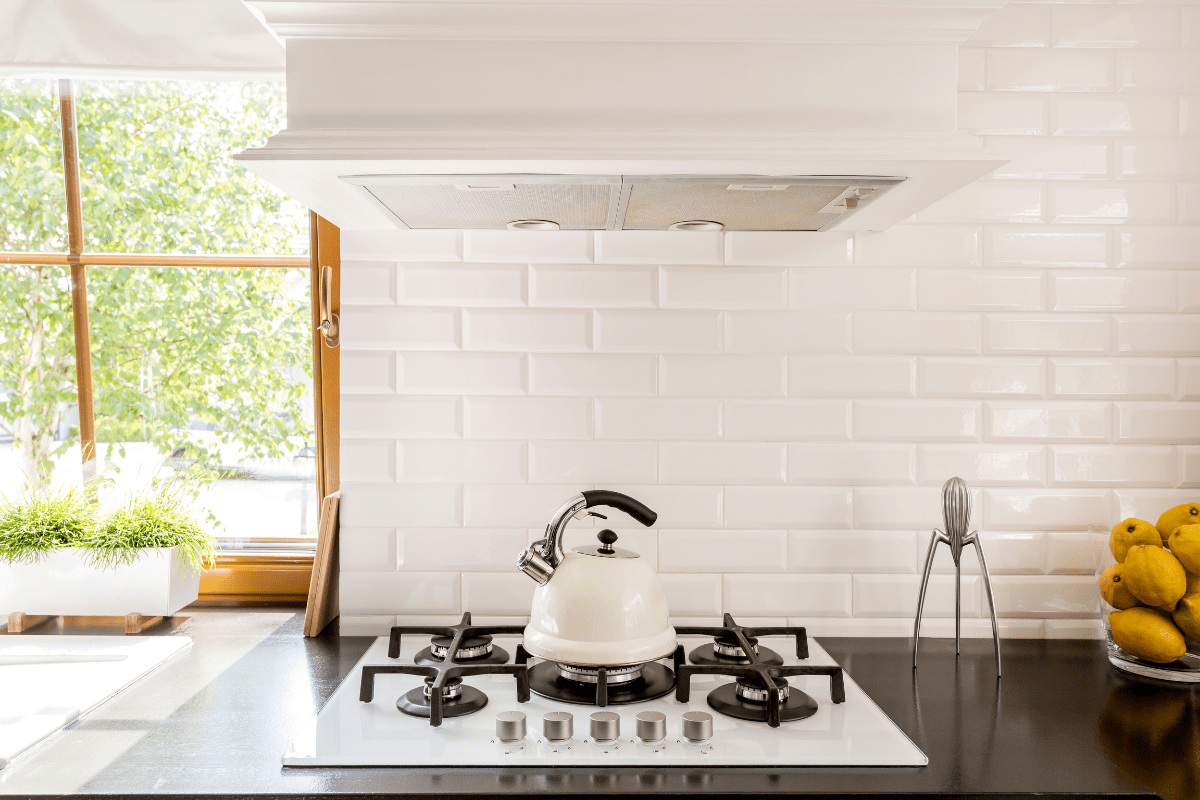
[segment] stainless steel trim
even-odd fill
[[[493,644],[490,642],[480,646],[471,648],[460,648],[456,654],[456,658],[471,659],[485,656],[491,653],[493,649]],[[436,657],[444,659],[448,650],[448,647],[431,643],[430,648],[431,654]]]
[[[555,666],[560,676],[566,679],[582,683],[598,684],[599,680],[598,668],[579,666],[557,662]],[[606,685],[617,685],[632,682],[642,677],[644,663],[630,666],[618,667],[606,667]]]
[[[451,684],[447,684],[442,687],[442,701],[456,699],[462,694],[462,683],[458,682]],[[423,693],[426,699],[430,699],[432,692],[432,681],[426,682],[423,688]]]
[[[769,693],[767,690],[749,686],[739,683],[736,687],[735,691],[738,697],[752,702],[765,703],[769,701]],[[790,687],[784,686],[779,686],[779,696],[781,702],[787,699],[789,693]]]
[[[728,646],[722,644],[718,642],[714,642],[714,652],[718,655],[733,658],[745,658],[746,656],[742,648],[736,645]],[[751,647],[755,654],[759,654],[759,646],[755,644]]]

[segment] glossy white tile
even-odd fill
[[[1116,318],[1118,353],[1134,355],[1171,355],[1192,356],[1200,354],[1200,315],[1121,315]]]
[[[527,544],[527,535],[524,529],[467,528],[457,529],[429,529],[408,528],[397,531],[399,569],[410,571],[500,572],[513,569],[514,560]],[[520,613],[528,613],[528,606]]]
[[[1088,52],[1050,49],[1034,51],[1019,49],[996,48],[988,50],[986,60],[988,90],[1033,92],[1076,91],[1110,91],[1113,87],[1113,55],[1105,52]]]
[[[1099,614],[1099,594],[1096,590],[1096,579],[1091,576],[998,576],[993,581],[992,586],[998,614],[1006,617],[1055,618],[1084,618]]]
[[[469,397],[464,400],[464,435],[469,438],[486,439],[589,439],[592,435],[592,398],[526,398],[496,397]]]
[[[663,442],[659,444],[659,481],[668,484],[702,484],[725,485],[737,484],[762,485],[782,484],[786,482],[787,449],[785,445],[774,443],[735,443],[731,442],[707,443]]]
[[[341,386],[346,393],[359,394],[390,394],[396,391],[396,355],[392,352],[380,351],[348,350],[342,352],[340,359]]]
[[[1108,239],[1106,231],[1084,226],[1072,228],[1058,225],[1035,228],[1031,226],[1022,228],[994,228],[989,230],[987,240],[987,262],[992,267],[1055,266],[1105,267],[1108,261]]]
[[[855,400],[853,408],[854,439],[858,441],[923,441],[966,442],[979,441],[981,433],[981,404],[976,401],[923,400],[918,401]]]
[[[392,227],[374,230],[347,230],[340,232],[341,258],[356,260],[397,259],[407,261],[460,261],[462,257],[462,232],[457,230],[400,230]]]
[[[905,310],[916,308],[916,271],[902,268],[873,268],[862,267],[854,269],[791,269],[788,275],[789,307],[794,309]]]
[[[1047,98],[1036,95],[1022,96],[1011,93],[986,93],[978,91],[964,91],[960,89],[958,100],[958,127],[976,135],[992,134],[1007,135],[1045,135],[1047,131]]]
[[[530,356],[530,395],[619,396],[647,396],[656,394],[658,382],[658,371],[656,357],[652,355],[572,354],[535,354]]]
[[[720,311],[633,310],[601,310],[596,312],[596,350],[604,352],[679,353],[719,353],[722,349],[723,329]]]
[[[529,269],[529,285],[530,305],[540,306],[599,307],[650,307],[656,305],[658,292],[657,286],[658,270],[652,266],[568,265],[532,265]]]
[[[985,527],[991,529],[1028,530],[1085,530],[1088,524],[1106,524],[1112,512],[1112,496],[1106,490],[1030,488],[988,488],[983,490],[983,515]]]
[[[596,437],[600,439],[691,440],[710,440],[722,438],[721,400],[615,399],[596,399]]]
[[[340,608],[344,614],[381,614],[396,609],[402,609],[409,614],[456,614],[460,612],[460,574],[455,572],[409,573],[392,571],[388,572],[359,572],[343,571],[340,576],[339,587]]]
[[[588,351],[592,349],[592,314],[591,310],[467,309],[463,317],[463,347],[468,350],[552,352]]]
[[[595,259],[597,263],[636,264],[660,264],[719,265],[723,263],[724,245],[722,232],[645,231],[625,230],[621,231],[599,231],[595,233]]]
[[[914,544],[917,535],[911,531],[855,531],[792,531],[788,533],[788,571],[795,573],[891,573],[910,574],[916,572],[918,566]]]
[[[729,440],[758,441],[848,441],[850,437],[850,402],[844,400],[812,401],[724,400],[725,438]]]
[[[1054,100],[1055,134],[1071,136],[1138,135],[1149,136],[1173,136],[1179,133],[1179,103],[1177,98],[1164,95],[1119,94],[1094,96],[1060,95]]]
[[[426,394],[525,394],[527,356],[517,353],[431,353],[407,352],[400,356],[400,388],[403,393]]]
[[[536,483],[578,484],[583,485],[621,482],[634,483],[654,483],[657,475],[656,445],[652,442],[592,442],[537,441],[529,443],[530,481]]]
[[[1110,407],[1109,403],[1059,403],[1047,404],[995,401],[984,403],[984,440],[999,442],[1107,442],[1109,431]]]
[[[1068,184],[1051,186],[1051,200],[1054,211],[1053,222],[1113,224],[1174,224],[1176,220],[1176,192],[1173,183],[1125,183],[1077,185]]]
[[[343,438],[340,443],[340,454],[343,461],[340,471],[341,479],[347,481],[380,482],[394,481],[397,476],[396,441],[377,439],[357,440]]]
[[[342,307],[357,305],[381,305],[394,303],[396,298],[397,268],[395,262],[357,261],[348,260],[343,256],[341,271],[340,296]]]
[[[583,488],[577,484],[556,485],[470,485],[463,488],[463,524],[472,528],[544,528],[559,507]]]
[[[917,575],[853,575],[853,612],[855,617],[903,617],[911,620],[915,614],[920,588],[921,577]],[[955,580],[952,575],[931,576],[923,609],[923,619],[955,616]],[[961,612],[964,619],[980,616],[982,605],[981,591],[982,581],[979,576],[964,575],[961,579]],[[926,627],[923,623],[922,634],[927,634]]]
[[[527,268],[522,265],[407,264],[400,264],[399,301],[407,305],[439,305],[462,306],[486,305],[497,306],[519,306],[527,304]]]
[[[662,531],[659,537],[659,568],[661,572],[678,573],[761,573],[784,572],[787,566],[788,534],[784,531],[755,531],[751,530],[723,531],[686,530],[682,531]]]
[[[854,315],[853,347],[856,353],[931,354],[943,353],[948,354],[966,353],[975,354],[980,352],[980,318],[979,314],[945,313],[922,313],[916,314],[863,312]]]
[[[718,574],[678,574],[660,573],[659,579],[667,599],[668,607],[673,615],[692,617],[711,615],[719,617],[723,613],[722,596],[722,577]]]
[[[1052,359],[1053,391],[1055,397],[1119,398],[1132,397],[1151,399],[1169,399],[1173,397],[1175,385],[1175,363],[1170,359],[1126,359],[1094,360]]]
[[[1168,488],[1175,485],[1175,458],[1171,447],[1098,446],[1094,447],[1071,447],[1057,446],[1051,448],[1052,481],[1055,485],[1070,486],[1106,486],[1119,487],[1132,484],[1144,486]]]
[[[1003,355],[1029,354],[1074,354],[1105,355],[1111,351],[1113,343],[1111,319],[1107,316],[1074,314],[1069,315],[987,314],[983,321],[983,341],[985,353]]]
[[[724,516],[724,490],[717,486],[636,486],[612,485],[605,488],[623,492],[635,497],[658,513],[655,527],[661,530],[688,529],[721,529]],[[637,528],[642,526],[617,509],[606,509],[605,514],[609,516],[608,525],[615,527]]]
[[[918,389],[921,396],[954,398],[971,397],[1040,397],[1044,395],[1045,360],[1034,358],[942,358],[933,357],[918,359]]]
[[[434,484],[378,483],[355,483],[344,481],[341,488],[340,524],[350,527],[456,527],[462,524],[462,487],[457,485]]]
[[[843,267],[851,265],[853,257],[853,237],[849,234],[838,232],[738,232],[725,233],[725,264],[743,266],[790,266]]]
[[[959,476],[973,486],[1041,485],[1045,477],[1044,450],[1039,446],[1001,445],[975,445],[968,447],[956,445],[921,445],[918,449],[919,479],[921,484],[940,487],[949,478]]]
[[[916,393],[916,358],[911,356],[855,356],[851,358],[833,357],[809,357],[792,355],[788,359],[788,394],[792,397],[914,397]]]
[[[589,263],[593,260],[592,255],[593,240],[591,231],[542,231],[531,235],[529,231],[489,230],[468,230],[463,232],[463,260],[469,262],[570,263]]]
[[[1145,442],[1169,444],[1200,444],[1200,403],[1182,402],[1169,403],[1133,402],[1116,403],[1116,439],[1117,443],[1130,442]]]
[[[809,311],[730,311],[724,313],[724,351],[728,353],[846,353],[850,352],[851,315],[845,312]]]
[[[738,268],[662,267],[659,274],[660,304],[665,307],[727,309],[781,309],[787,306],[787,269],[780,267],[752,267]]]
[[[975,266],[980,264],[980,247],[981,229],[977,226],[943,226],[899,224],[885,231],[856,234],[855,261],[856,266],[896,267],[901,266],[924,267]]]
[[[785,396],[786,358],[780,355],[664,355],[659,357],[659,394],[666,396],[718,397],[739,396]]]
[[[1176,306],[1175,273],[1151,271],[1126,271],[1119,274],[1083,272],[1054,273],[1050,276],[1054,310],[1073,311],[1102,310],[1136,312],[1173,312]]]
[[[773,487],[732,486],[725,488],[725,526],[732,529],[831,529],[851,527],[852,490],[847,487]]]
[[[340,315],[341,344],[349,349],[374,347],[425,350],[455,350],[459,348],[460,311],[450,308],[377,307],[345,308]]]
[[[536,583],[523,574],[511,569],[500,573],[479,573],[467,572],[462,575],[462,603],[464,608],[483,614],[498,615],[528,615],[532,605],[533,594],[537,587]]]
[[[338,553],[340,569],[348,571],[389,571],[397,568],[397,534],[394,528],[355,528],[344,526],[339,529],[338,542]]]
[[[1121,48],[1172,49],[1179,47],[1179,11],[1177,7],[1148,5],[1053,5],[1053,46],[1081,48]]]
[[[998,270],[960,270],[920,270],[920,296],[919,307],[923,311],[1000,310],[1042,310],[1045,306],[1045,274],[1039,270],[1006,271]]]
[[[419,483],[524,483],[528,477],[526,442],[519,441],[415,440],[402,442],[400,449],[401,477],[404,482]]]
[[[803,485],[824,484],[857,486],[864,485],[907,485],[915,482],[915,446],[910,444],[818,443],[794,443],[788,446],[788,483]]]
[[[941,520],[941,487],[854,487],[854,528],[859,529],[872,529],[883,530],[910,529],[925,530],[940,526]],[[973,522],[977,527],[980,520],[976,502],[972,517]],[[973,493],[978,497],[978,489]]]
[[[341,431],[343,436],[366,438],[380,437],[399,438],[452,438],[462,435],[460,422],[462,398],[453,397],[393,396],[389,397],[355,396],[343,393],[341,400]]]
[[[766,574],[762,575],[723,575],[724,611],[736,615],[773,615],[786,616],[797,615],[827,617],[850,617],[852,610],[851,578],[847,575],[803,575],[793,574],[779,575]]]

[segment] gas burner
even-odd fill
[[[652,700],[670,693],[675,686],[675,673],[669,668],[657,662],[611,667],[573,665],[550,661],[542,661],[529,668],[529,682],[531,691],[546,698],[574,704],[605,706],[630,704]],[[517,645],[517,664],[524,664],[531,657],[523,646]],[[678,646],[672,656],[677,670],[684,660],[683,648]]]
[[[757,644],[757,637],[769,635],[790,635],[796,638],[797,659],[808,658],[807,636],[804,627],[779,627],[745,628],[737,624],[730,614],[725,614],[722,628],[694,627],[676,628],[679,635],[705,635],[714,637],[714,644],[700,647],[691,654],[692,665],[677,665],[676,700],[689,702],[692,675],[711,674],[737,677],[737,682],[722,685],[708,695],[708,703],[714,710],[735,718],[767,722],[770,727],[778,727],[782,721],[802,719],[815,713],[817,705],[806,693],[789,688],[785,677],[799,675],[827,675],[830,679],[832,700],[835,704],[845,702],[844,681],[840,667],[784,666],[779,655]],[[779,661],[766,660],[772,656]]]
[[[440,726],[444,716],[458,716],[479,710],[487,704],[487,697],[480,691],[462,683],[463,676],[494,674],[511,674],[516,678],[517,700],[523,703],[529,701],[529,671],[523,660],[520,664],[507,665],[507,655],[501,648],[491,648],[491,634],[520,634],[524,629],[519,626],[473,626],[470,612],[464,613],[459,624],[451,626],[396,626],[391,629],[388,653],[390,659],[399,659],[401,638],[405,634],[432,634],[431,647],[418,654],[415,664],[369,665],[363,666],[359,700],[368,703],[373,701],[376,674],[407,674],[424,676],[426,685],[409,691],[397,701],[397,707],[406,714],[430,718],[430,726]],[[433,647],[441,648],[442,658],[433,658]],[[464,656],[464,652],[475,654],[473,659]],[[499,663],[493,661],[502,654],[504,659]],[[477,654],[486,647],[492,651]]]
[[[714,637],[713,643],[700,646],[689,654],[689,659],[692,664],[709,665],[729,664],[738,665],[748,665],[754,662],[746,657],[736,637],[732,633],[726,632]],[[747,640],[761,663],[778,667],[784,663],[783,658],[775,651],[760,644],[755,636],[746,636]]]
[[[587,667],[555,662],[559,674],[562,678],[580,683],[593,684],[599,684],[600,669],[596,667]],[[630,666],[606,668],[606,683],[610,686],[633,682],[643,677],[644,663]]]
[[[493,645],[492,636],[486,633],[465,638],[459,646],[454,660],[460,663],[485,664],[504,664],[508,662],[510,654],[502,648]],[[414,659],[416,664],[436,664],[444,662],[446,654],[453,641],[452,636],[433,636],[430,641],[430,646],[418,652]]]
[[[441,712],[443,717],[453,717],[466,715],[480,710],[488,704],[488,698],[484,693],[472,687],[464,685],[461,678],[449,678],[441,688]],[[431,697],[434,691],[435,677],[426,677],[423,686],[416,688],[401,696],[396,703],[398,709],[407,715],[427,718],[431,716]]]
[[[770,694],[754,677],[740,676],[735,683],[724,684],[708,694],[707,700],[710,707],[724,715],[749,721],[768,722]],[[785,678],[777,677],[773,681],[779,693],[779,721],[792,721],[804,719],[816,713],[818,706],[814,699],[803,692],[789,686]]]

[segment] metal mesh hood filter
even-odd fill
[[[688,182],[682,180],[666,182],[633,182],[622,225],[625,230],[665,230],[675,223],[687,220],[709,220],[720,222],[726,230],[785,231],[815,231],[837,219],[839,214],[817,213],[854,184],[793,184],[777,189],[730,189],[727,183]]]
[[[378,183],[364,187],[404,224],[413,229],[504,229],[509,222],[520,220],[545,220],[558,223],[561,230],[604,230],[608,220],[612,186],[603,184],[537,183],[511,184],[511,188],[493,189],[458,188],[465,185],[443,184],[414,185]]]

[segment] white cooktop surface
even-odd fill
[[[401,714],[395,700],[424,681],[419,675],[377,675],[373,702],[358,701],[363,665],[398,663],[387,657],[387,638],[378,638],[283,757],[284,766],[575,766],[591,768],[613,766],[924,766],[929,760],[845,673],[845,703],[832,704],[827,676],[791,676],[788,683],[815,698],[819,710],[808,719],[781,723],[781,728],[724,717],[708,706],[708,691],[734,679],[722,676],[693,676],[690,703],[679,703],[672,694],[654,701],[606,707],[621,716],[621,736],[616,746],[595,744],[588,736],[590,714],[598,708],[552,701],[532,693],[530,702],[517,703],[514,677],[505,675],[469,676],[464,681],[488,695],[488,705],[476,714],[445,719],[440,727],[431,727],[428,720]],[[667,715],[667,740],[656,748],[640,743],[635,734],[637,712],[657,710]],[[496,715],[503,711],[522,711],[527,717],[527,739],[520,747],[501,744],[495,737]],[[809,639],[810,657],[802,662],[794,658],[794,639],[763,636],[761,643],[781,654],[787,664],[831,665],[836,663],[818,643]],[[688,744],[681,735],[681,717],[687,710],[712,713],[714,734],[707,747]],[[541,734],[544,713],[563,710],[574,714],[574,739],[566,746],[547,743]],[[415,653],[428,644],[426,637],[404,636],[399,661],[412,664]],[[518,637],[495,636],[495,643],[514,655]],[[679,639],[688,652],[711,639],[690,636]]]

